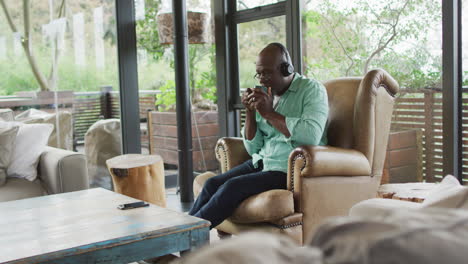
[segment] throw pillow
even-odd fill
[[[43,111],[35,109],[30,109],[25,111],[20,114],[16,115],[15,120],[20,122],[29,124],[36,123],[45,123],[54,125],[54,130],[53,130],[48,142],[48,146],[70,150],[74,149],[73,148],[73,133],[72,114],[68,111],[60,111],[57,113],[50,113]],[[57,115],[58,117],[58,123],[57,120]]]
[[[466,187],[463,187],[453,175],[447,175],[434,189],[430,191],[427,197],[422,204],[423,207],[435,207],[454,208],[458,207],[462,199],[464,199],[464,194],[466,191]]]
[[[12,159],[7,171],[9,177],[23,178],[33,182],[37,176],[37,167],[40,156],[44,150],[48,141],[50,135],[53,129],[53,125],[49,124],[25,124],[18,122],[7,122],[12,126],[17,125],[19,128],[15,143]]]
[[[4,185],[6,181],[7,169],[10,164],[16,138],[18,130],[18,126],[12,126],[8,125],[4,122],[1,122],[0,125],[0,186]]]

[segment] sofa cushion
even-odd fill
[[[282,218],[294,214],[294,209],[293,192],[286,190],[271,190],[250,197],[243,201],[235,211],[230,220],[237,223],[247,223],[270,222],[274,222]]]
[[[322,264],[322,255],[320,251],[313,248],[303,247],[299,247],[287,237],[283,235],[271,234],[260,232],[243,233],[238,236],[216,243],[211,244],[184,256],[174,263],[207,264],[230,263],[234,264],[241,263],[253,263],[266,264],[287,263]]]
[[[0,187],[0,202],[12,201],[15,200],[41,196],[46,194],[39,179],[37,179],[34,181],[29,181],[24,179],[14,178],[9,178],[6,182],[6,184]]]
[[[320,248],[324,253],[324,263],[435,263],[465,263],[468,256],[466,249],[466,242],[468,238],[468,211],[442,208],[424,208],[420,210],[391,210],[386,215],[372,216],[361,218],[338,218],[332,219],[321,225],[308,244]]]
[[[17,134],[18,130],[18,126],[10,126],[3,122],[1,122],[0,125],[0,187],[5,183],[7,175],[7,169],[10,164],[13,154],[14,147]]]
[[[71,150],[73,149],[73,133],[72,114],[68,111],[58,111],[58,122],[57,121],[57,113],[50,113],[32,108],[19,114],[15,116],[15,120],[23,123],[30,124],[37,123],[52,124],[54,128],[49,138],[47,145],[53,147]],[[58,128],[58,130],[56,127],[58,123]]]
[[[37,176],[37,167],[40,156],[44,150],[48,141],[50,135],[53,129],[53,125],[49,124],[25,124],[18,122],[5,122],[11,126],[19,126],[19,128],[16,139],[12,159],[7,171],[8,177],[24,178],[30,181],[34,181]]]
[[[467,203],[468,195],[468,188],[461,185],[455,177],[451,175],[447,175],[434,189],[430,191],[427,197],[422,204],[423,207],[432,207],[455,208],[464,207],[463,205]]]
[[[404,208],[413,209],[417,209],[421,208],[422,204],[414,202],[399,200],[390,199],[382,198],[373,198],[371,199],[365,200],[358,203],[351,207],[349,211],[349,216],[375,216],[385,214],[389,212],[387,211],[394,210],[398,210]]]

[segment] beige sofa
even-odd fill
[[[452,264],[467,263],[468,255],[466,243],[468,239],[468,211],[460,209],[434,208],[421,208],[420,210],[402,209],[388,211],[382,214],[363,217],[341,217],[329,219],[317,228],[313,236],[301,247],[296,246],[288,237],[275,234],[260,233],[242,234],[234,238],[214,243],[183,257],[174,263],[185,264],[224,264],[251,263],[270,264],[274,263],[321,264],[388,264],[392,263],[433,264],[448,263]]]
[[[89,188],[86,162],[86,158],[83,154],[66,150],[50,147],[46,147],[45,151],[41,154],[38,169],[38,178],[32,182],[24,179],[14,178],[7,178],[6,184],[0,187],[0,202],[10,201],[15,200],[45,195],[81,190]]]

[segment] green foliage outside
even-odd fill
[[[175,101],[174,62],[173,45],[161,45],[159,39],[158,30],[157,17],[161,4],[161,0],[146,0],[146,12],[145,19],[137,22],[137,39],[138,47],[146,50],[155,61],[160,61],[165,62],[166,68],[171,73],[159,82],[161,86],[155,88],[161,90],[161,94],[157,99],[156,104],[159,110],[165,111],[175,109]],[[208,44],[189,44],[189,81],[192,103],[199,108],[211,108],[216,102],[216,84],[215,53],[215,45],[210,43]]]
[[[163,85],[158,89],[162,92],[161,93],[157,98],[157,102],[158,110],[162,111],[175,110],[176,98],[175,86],[175,82],[172,80],[168,80],[165,85]]]
[[[332,0],[323,0],[315,8],[303,11],[303,33],[304,73],[319,80],[324,80],[344,76],[362,76],[367,69],[382,68],[388,71],[404,88],[415,89],[441,87],[441,55],[434,55],[432,48],[438,46],[431,42],[431,30],[441,26],[441,3],[437,0],[393,0],[370,6],[370,1],[355,1],[350,9],[336,6]],[[144,20],[137,22],[137,48],[146,50],[150,56],[146,65],[139,65],[138,72],[140,90],[161,90],[156,103],[160,110],[173,110],[175,103],[174,61],[172,45],[160,45],[156,18],[161,4],[160,0],[145,0],[146,16]],[[94,66],[93,48],[88,47],[87,67],[81,68],[75,66],[71,48],[59,59],[58,90],[89,91],[98,91],[100,86],[112,85],[116,91],[118,84],[118,74],[115,42],[110,37],[106,42],[106,69],[100,70]],[[239,24],[239,71],[241,87],[251,87],[256,84],[254,79],[256,55],[265,44],[272,41],[285,42],[284,17],[274,18]],[[207,102],[216,103],[216,86],[215,47],[213,43],[189,45],[190,84],[193,103],[202,105]],[[12,95],[18,91],[36,91],[39,87],[24,56],[16,57],[9,53],[7,60],[0,61],[0,95]],[[50,53],[48,49],[41,46],[39,25],[33,21],[35,32],[37,58],[40,68],[46,73],[50,67]],[[15,9],[13,14],[17,20],[21,14],[21,9]],[[468,72],[464,73],[463,84],[468,86]],[[3,23],[1,27],[6,33],[10,33]],[[90,8],[86,8],[81,11],[89,12]]]
[[[149,55],[147,64],[138,63],[139,90],[162,90],[162,96],[157,96],[157,103],[161,110],[170,110],[175,108],[174,58],[172,45],[160,45],[156,18],[160,5],[160,0],[145,0],[146,13],[145,19],[137,22],[137,44],[139,49],[146,50]],[[94,50],[92,45],[87,47],[87,67],[79,67],[75,65],[72,42],[72,35],[66,34],[68,45],[65,53],[61,56],[58,62],[58,81],[57,90],[88,91],[99,91],[101,86],[113,86],[114,90],[118,90],[118,76],[117,55],[115,39],[115,20],[112,9],[107,8],[112,3],[106,0],[105,10],[106,24],[105,47],[106,53],[105,57],[106,65],[105,69],[96,69],[95,64]],[[213,43],[189,45],[190,86],[194,104],[207,105],[212,108],[216,101],[215,47]],[[0,62],[0,95],[13,95],[19,91],[39,91],[39,86],[21,49],[21,56],[15,56],[10,52],[5,60]],[[36,57],[41,71],[46,72],[51,68],[51,59],[50,47],[42,44],[40,25],[47,22],[44,18],[47,8],[40,5],[40,12],[32,17],[32,25],[35,29],[33,36],[35,40],[33,48],[36,52]],[[92,9],[96,6],[88,6],[80,12],[85,12],[85,18],[91,17],[91,21],[86,20],[87,31],[92,32]],[[11,5],[11,9],[16,21],[22,22],[22,5]],[[2,32],[7,34],[11,33],[5,22],[4,17],[0,16]],[[87,39],[87,43],[92,44],[93,42]],[[35,4],[33,10],[38,10]],[[69,17],[69,22],[73,20]]]
[[[95,68],[93,58],[88,58],[88,67],[76,67],[73,57],[68,56],[61,59],[58,68],[58,81],[57,90],[62,91],[69,90],[77,92],[90,91],[99,91],[101,85],[112,85],[114,90],[118,89],[118,72],[116,67],[108,67],[102,70]],[[38,91],[39,87],[24,56],[17,57],[13,59],[13,55],[9,55],[9,59],[0,62],[0,72],[3,72],[0,76],[0,95],[13,95],[19,91]],[[49,67],[50,61],[47,56],[42,54],[42,56],[38,56],[39,67],[44,69]]]
[[[441,57],[434,55],[429,48],[438,46],[427,36],[433,36],[436,28],[441,25],[441,2],[436,0],[395,0],[378,3],[369,1],[355,1],[350,8],[344,8],[336,5],[334,1],[322,0],[316,9],[304,11],[303,21],[305,42],[305,73],[320,80],[325,80],[342,76],[361,76],[373,68],[382,68],[386,70],[397,79],[402,87],[413,89],[441,86]]]

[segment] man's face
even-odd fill
[[[257,59],[256,66],[256,77],[260,84],[267,87],[271,87],[273,95],[282,90],[283,89],[283,77],[279,69],[279,65],[275,56],[267,56],[260,54]]]

